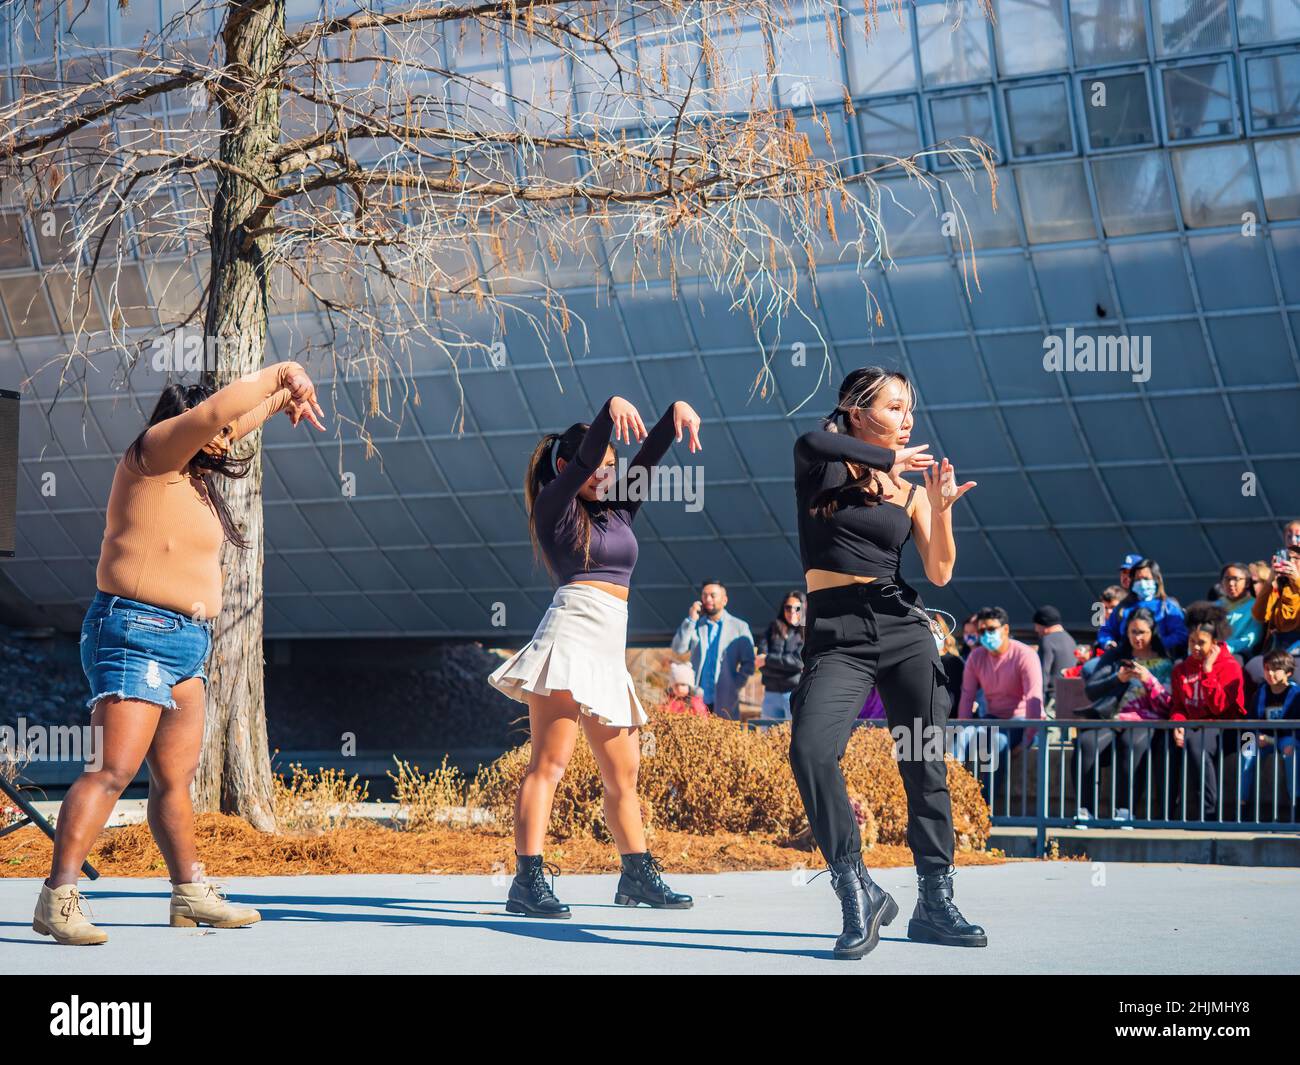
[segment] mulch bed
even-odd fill
[[[262,833],[240,818],[210,813],[196,816],[197,849],[207,877],[325,874],[511,873],[515,870],[511,837],[479,829],[451,828],[407,832],[370,824],[347,826],[316,835],[279,835]],[[772,837],[732,833],[702,836],[659,829],[648,844],[671,873],[707,873],[742,870],[822,869],[820,853],[785,846]],[[90,856],[91,863],[105,876],[166,877],[166,868],[146,824],[106,829]],[[45,835],[31,826],[0,839],[0,877],[44,877],[48,872],[53,847]],[[619,867],[615,846],[589,838],[573,838],[548,844],[544,856],[567,874],[617,872]],[[909,867],[914,863],[907,847],[879,844],[865,853],[864,860],[872,868]],[[958,853],[957,865],[999,864],[1009,860],[998,853]]]

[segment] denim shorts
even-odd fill
[[[85,706],[91,710],[100,699],[109,696],[139,700],[174,709],[177,705],[172,696],[172,685],[197,676],[208,682],[205,666],[212,648],[212,622],[196,621],[185,614],[97,590],[83,622],[80,641],[81,662],[92,695]]]

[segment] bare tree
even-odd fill
[[[33,40],[64,28],[46,58],[22,71],[20,96],[0,106],[0,197],[57,226],[68,257],[55,282],[75,345],[49,367],[63,390],[82,382],[88,365],[115,365],[124,382],[164,332],[194,328],[216,357],[203,371],[218,386],[261,365],[272,315],[303,312],[325,325],[294,357],[329,360],[334,380],[366,382],[369,408],[348,427],[371,447],[372,421],[400,424],[406,402],[420,402],[411,366],[439,359],[456,371],[478,358],[500,366],[509,346],[454,327],[447,311],[469,305],[497,323],[496,337],[525,328],[569,361],[588,347],[585,329],[562,295],[563,278],[598,276],[601,251],[625,283],[701,276],[750,319],[758,344],[753,393],[768,395],[772,344],[788,317],[803,317],[798,284],[828,258],[854,258],[863,286],[865,316],[883,320],[868,280],[871,264],[890,261],[878,177],[899,173],[922,185],[936,206],[947,182],[924,162],[942,156],[967,181],[982,167],[996,196],[992,152],[976,138],[938,145],[909,156],[836,157],[825,108],[778,105],[774,86],[797,16],[816,15],[830,63],[838,64],[849,20],[834,0],[755,0],[402,2],[310,0],[166,0],[167,25],[126,46],[108,47],[79,31],[96,11],[88,0],[30,0],[19,17]],[[196,807],[237,812],[262,829],[274,826],[262,685],[262,468],[255,461],[250,477],[230,484],[228,499],[253,549],[223,558],[225,608],[217,632]],[[963,266],[973,265],[964,217],[958,225]],[[861,32],[870,35],[881,15],[869,0]],[[184,283],[190,262],[199,264],[199,287]],[[823,357],[813,394],[831,364],[823,339]],[[853,113],[848,91],[831,106]],[[128,16],[138,0],[115,0]]]

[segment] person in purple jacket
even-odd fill
[[[589,425],[581,423],[543,437],[531,456],[525,480],[525,499],[531,538],[558,587],[530,642],[500,665],[487,679],[496,689],[529,706],[531,758],[516,800],[514,830],[517,870],[508,893],[507,911],[529,917],[568,918],[570,914],[547,883],[541,852],[556,790],[582,727],[602,775],[605,820],[621,854],[622,871],[614,900],[618,905],[689,909],[692,897],[671,891],[659,876],[663,868],[647,849],[637,791],[641,726],[647,722],[625,660],[630,577],[639,553],[632,525],[658,460],[687,433],[692,454],[701,450],[698,413],[683,400],[672,403],[649,433],[633,404],[612,395]],[[630,443],[633,436],[643,444],[621,480],[615,477],[616,456],[610,437]]]

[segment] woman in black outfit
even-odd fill
[[[838,404],[821,429],[801,435],[794,446],[800,551],[809,591],[803,678],[792,698],[791,765],[817,842],[828,863],[843,912],[843,930],[835,945],[836,958],[859,958],[876,946],[880,929],[899,913],[894,899],[870,879],[862,863],[860,835],[839,764],[861,707],[873,687],[879,687],[892,735],[909,735],[899,748],[899,767],[908,800],[908,839],[918,871],[919,898],[908,928],[909,939],[970,947],[987,945],[983,929],[966,921],[952,901],[954,836],[942,741],[951,708],[933,625],[919,596],[900,576],[901,548],[914,533],[927,578],[936,586],[948,583],[956,558],[949,507],[975,484],[958,485],[948,460],[937,466],[926,445],[909,447],[915,399],[909,380],[902,374],[871,366],[853,371],[841,385]],[[919,493],[901,475],[924,470],[926,491]]]
[[[804,639],[803,619],[805,608],[805,597],[803,591],[793,590],[784,595],[781,611],[757,642],[755,648],[764,691],[761,718],[768,720],[789,720],[790,695],[798,685],[802,672],[802,650]]]

